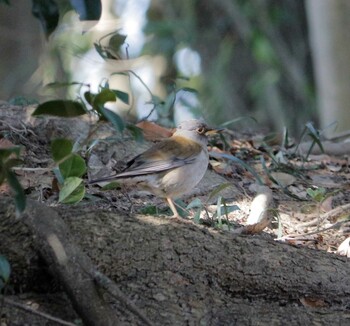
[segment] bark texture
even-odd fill
[[[348,311],[350,304],[350,280],[348,276],[349,261],[345,258],[305,248],[299,248],[276,242],[266,236],[249,236],[235,235],[169,219],[146,216],[127,217],[82,207],[68,210],[50,208],[38,204],[41,212],[45,211],[45,218],[58,220],[58,225],[65,223],[77,248],[81,248],[94,264],[96,268],[114,281],[125,296],[156,325],[253,325],[268,325],[335,324],[344,325],[350,322]],[[17,248],[3,247],[3,243],[9,243],[9,238],[20,239],[23,234],[31,238],[31,244],[26,245],[26,255],[34,256],[44,248],[36,248],[38,242],[24,224],[21,230],[13,234],[5,227],[15,220],[9,199],[0,198],[1,252],[6,255]],[[111,305],[119,324],[126,325],[143,324],[137,316],[121,308],[120,302],[108,296],[103,296]],[[31,266],[38,261],[34,259],[21,264],[39,270],[43,266]],[[62,281],[60,269],[54,269],[53,276]],[[18,277],[22,270],[13,269],[13,277]],[[39,218],[32,209],[31,220]],[[75,277],[78,282],[81,278],[78,268]],[[73,260],[67,263],[73,265],[77,262]],[[13,245],[22,246],[16,240]],[[72,243],[65,248],[71,249]],[[53,261],[46,261],[49,266]]]

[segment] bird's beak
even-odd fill
[[[225,129],[208,129],[205,134],[208,136],[216,134],[221,132]]]

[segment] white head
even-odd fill
[[[208,142],[207,136],[210,134],[216,133],[218,131],[214,129],[209,127],[205,122],[198,120],[192,119],[194,120],[188,120],[181,123],[174,134],[174,136],[181,136],[186,137],[202,145],[202,146],[206,146]]]

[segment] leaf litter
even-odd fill
[[[211,157],[209,171],[203,180],[189,196],[184,196],[187,218],[194,218],[200,223],[232,232],[239,230],[250,233],[266,232],[274,238],[295,245],[305,246],[325,251],[349,256],[350,216],[349,200],[350,196],[349,163],[346,155],[314,155],[310,153],[307,159],[299,154],[282,148],[278,141],[267,144],[260,137],[230,131],[211,140],[209,150],[214,153],[226,154],[221,157],[217,155]],[[66,137],[77,138],[68,130],[76,128],[76,122],[67,127],[67,119],[26,119],[26,108],[13,107],[0,110],[1,144],[5,142],[23,147],[22,157],[24,164],[14,170],[28,197],[44,201],[49,205],[58,205],[58,195],[54,174],[51,167],[54,163],[50,151],[50,143],[52,139]],[[149,205],[157,207],[156,213],[167,207],[159,198],[134,190],[118,188],[114,191],[105,192],[95,186],[87,189],[87,196],[80,204],[90,206],[92,201],[95,208],[139,213]],[[137,144],[132,138],[115,140],[101,137],[101,139],[88,155],[99,158],[100,169],[109,168],[111,173],[122,168],[126,161],[150,146],[150,143]],[[167,130],[155,124],[144,123],[137,126],[147,132],[147,139],[155,140],[171,135],[172,130]],[[260,180],[267,188],[266,197],[262,207],[256,204],[261,191],[256,190]],[[219,189],[217,195],[222,197],[219,202],[216,196],[210,203],[207,200],[215,189]],[[87,127],[88,122],[79,119],[79,123],[82,130]],[[6,114],[8,110],[16,110],[19,115]],[[321,194],[319,198],[311,196],[318,190]],[[3,185],[0,192],[7,193],[8,189]],[[18,126],[18,115],[22,118],[23,123]],[[230,183],[232,187],[222,187],[223,183]],[[234,161],[226,158],[232,156],[238,159]],[[196,205],[187,205],[196,199]],[[101,155],[107,151],[108,156]]]

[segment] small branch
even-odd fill
[[[33,240],[35,247],[40,253],[47,264],[52,275],[58,279],[62,285],[71,301],[75,309],[83,321],[84,325],[91,326],[97,325],[101,326],[118,325],[118,321],[116,317],[115,312],[99,293],[92,278],[86,271],[93,270],[94,266],[89,257],[84,253],[80,249],[74,242],[73,238],[70,234],[66,225],[57,212],[42,204],[32,201],[28,201],[26,212],[22,219],[33,235]]]
[[[93,273],[93,277],[97,284],[107,291],[109,294],[123,304],[124,304],[127,309],[134,314],[139,317],[141,321],[143,321],[144,324],[148,326],[152,326],[153,324],[132,302],[125,297],[125,296],[111,279],[110,280],[107,276],[96,270]]]
[[[335,223],[334,224],[326,228],[310,232],[302,234],[292,234],[288,235],[278,238],[275,239],[275,241],[283,241],[290,240],[303,239],[304,241],[305,237],[307,237],[311,235],[319,234],[332,229],[339,229],[341,225],[349,221],[343,221]],[[306,239],[309,240],[311,239]]]
[[[46,171],[48,172],[52,170],[51,168],[39,168],[41,167],[36,168],[20,167],[13,167],[12,170],[17,171],[26,171],[31,172],[42,171]]]
[[[335,220],[345,215],[350,215],[350,204],[346,204],[337,207],[317,217],[310,221],[300,224],[299,227],[306,227],[315,225],[323,223],[326,220]]]
[[[61,325],[70,326],[76,326],[76,324],[62,320],[62,319],[55,317],[52,316],[46,313],[35,310],[32,308],[24,304],[16,302],[12,300],[5,297],[4,296],[3,300],[5,304],[21,309],[30,313],[34,315],[37,315],[51,321],[53,321]]]

